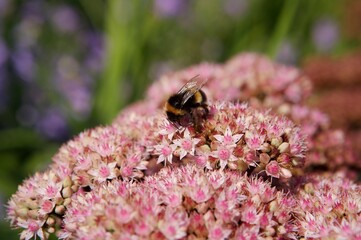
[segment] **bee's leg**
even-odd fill
[[[188,113],[184,115],[183,115],[179,118],[179,122],[178,122],[180,126],[185,127],[189,126],[192,122],[192,117],[193,119],[192,113]]]
[[[204,119],[207,114],[206,110],[202,107],[198,107],[194,109],[193,108],[192,112],[191,112],[194,125],[196,132],[201,132],[202,123]]]

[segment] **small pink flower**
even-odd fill
[[[173,125],[175,124],[173,124],[168,121],[164,121],[162,127],[161,125],[161,130],[159,132],[160,135],[167,136],[167,138],[171,141],[173,138],[174,134],[178,132],[179,130]]]
[[[227,166],[228,162],[236,161],[238,158],[233,155],[233,150],[232,148],[228,148],[224,146],[219,146],[217,150],[212,152],[212,155],[210,156],[217,158],[219,161],[220,165],[220,169],[222,169],[222,170]]]
[[[180,154],[180,159],[184,158],[187,154],[193,155],[194,157],[195,148],[196,144],[200,141],[200,139],[194,138],[191,137],[188,129],[186,128],[183,133],[183,138],[174,140],[174,144],[179,148]]]
[[[50,213],[51,213],[54,208],[55,204],[54,201],[46,200],[44,200],[41,204],[39,211],[40,214],[43,215]]]
[[[151,224],[146,221],[142,220],[140,220],[140,221],[136,223],[134,229],[136,233],[137,234],[141,236],[147,236],[152,232],[154,228]]]
[[[187,233],[186,231],[189,223],[189,219],[186,212],[183,209],[179,208],[174,209],[168,208],[165,213],[164,220],[160,221],[158,225],[160,230],[164,235],[166,237],[169,239],[179,239],[184,237],[188,234]]]
[[[77,158],[77,160],[78,160],[76,165],[74,169],[78,171],[81,170],[89,170],[92,165],[92,160],[91,155],[82,155]]]
[[[208,191],[210,190],[205,188],[199,187],[198,187],[190,191],[191,198],[196,202],[199,203],[207,201],[211,196],[211,192]]]
[[[215,171],[210,174],[210,178],[209,179],[212,186],[215,190],[219,188],[219,187],[223,185],[226,179],[225,174],[221,171]]]
[[[21,234],[20,237],[22,239],[28,240],[34,237],[36,239],[37,236],[41,238],[39,239],[45,239],[44,233],[42,228],[41,228],[44,223],[44,222],[37,220],[29,219],[25,221],[25,220],[20,219],[18,223],[19,226],[25,229]]]
[[[162,142],[164,143],[154,146],[155,152],[155,154],[159,155],[157,162],[157,164],[164,162],[165,165],[167,161],[170,163],[172,163],[173,156],[174,150],[175,150],[177,146],[174,144],[169,144],[168,142],[164,141]]]
[[[262,134],[249,131],[247,131],[245,135],[246,143],[249,148],[253,150],[258,150],[264,142],[265,140],[265,135]]]
[[[115,167],[117,163],[115,162],[111,162],[107,164],[103,163],[105,162],[100,162],[97,166],[88,171],[88,173],[94,177],[99,183],[104,182],[107,180],[108,180],[112,179],[116,177],[115,172]]]
[[[230,235],[232,231],[221,226],[217,224],[211,225],[208,229],[209,232],[208,237],[210,240],[227,239],[229,235]]]
[[[169,206],[176,207],[181,205],[183,200],[182,197],[182,195],[180,191],[174,191],[174,193],[169,193],[165,198],[165,200]]]
[[[272,161],[268,163],[266,167],[266,171],[267,175],[277,178],[281,177],[280,176],[280,170],[281,170],[279,165],[276,161]]]
[[[114,154],[116,150],[116,148],[115,144],[108,139],[99,139],[100,141],[96,143],[93,147],[93,150],[99,154],[103,157],[105,157],[110,156]]]
[[[259,220],[259,215],[258,217],[257,210],[253,207],[248,207],[244,209],[243,210],[241,214],[242,218],[241,216],[242,221],[247,223],[249,224],[253,224],[253,225],[257,224]]]
[[[229,126],[228,126],[225,131],[223,135],[219,135],[219,134],[213,136],[219,141],[222,145],[225,145],[231,147],[235,147],[237,142],[240,140],[243,135],[244,134],[233,134]]]
[[[41,187],[43,188],[38,189],[38,193],[45,197],[45,198],[49,199],[53,199],[61,196],[60,193],[62,186],[62,185],[63,184],[59,183],[52,182],[51,181],[46,184],[48,185]]]
[[[123,224],[123,223],[127,223],[131,221],[135,216],[136,213],[135,212],[130,206],[123,204],[117,208],[116,211],[116,221]]]
[[[197,165],[201,167],[205,167],[208,162],[208,158],[209,160],[208,156],[201,154],[203,155],[197,155],[195,158],[195,162]]]

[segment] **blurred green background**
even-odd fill
[[[6,239],[18,239],[17,231],[10,231],[9,223],[3,220],[6,215],[4,206],[23,179],[45,168],[51,161],[51,157],[62,143],[86,128],[109,123],[124,106],[142,97],[147,86],[163,73],[204,61],[222,62],[241,51],[254,51],[263,53],[286,64],[299,65],[308,57],[320,54],[336,56],[352,52],[359,48],[360,29],[350,23],[350,6],[357,1],[303,0],[284,1],[280,0],[200,0],[196,1],[184,0],[118,0],[98,1],[76,0],[69,1],[39,0],[22,1],[18,0],[0,0],[0,172],[0,235]]]

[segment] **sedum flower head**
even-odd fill
[[[114,239],[121,237],[151,239],[197,239],[201,238],[218,239],[228,238],[242,233],[252,234],[258,237],[267,236],[291,238],[296,236],[297,227],[291,220],[295,201],[285,194],[276,190],[270,183],[229,170],[218,170],[206,172],[196,166],[189,164],[178,168],[164,168],[155,175],[145,177],[144,182],[121,182],[117,181],[96,187],[91,193],[73,195],[72,201],[64,218],[64,229],[60,234],[60,238],[71,239],[87,239],[91,238]],[[293,230],[286,232],[275,231],[280,227]]]
[[[302,179],[302,183],[294,185],[292,191],[277,190],[272,184],[257,177],[249,177],[231,169],[206,171],[194,165],[189,164],[178,168],[170,167],[164,168],[154,175],[145,177],[143,182],[116,181],[98,186],[89,193],[78,193],[74,195],[65,215],[63,229],[59,234],[59,238],[70,239],[116,239],[122,237],[140,239],[251,239],[280,239],[319,238],[356,239],[361,236],[360,219],[361,204],[360,199],[361,188],[342,176],[327,176],[311,175]]]
[[[317,239],[322,238],[347,239],[357,239],[361,238],[361,186],[353,183],[342,174],[334,176],[310,175],[304,178],[305,183],[298,191],[297,195],[298,217],[297,224],[300,228],[299,234],[307,238]]]
[[[275,63],[269,59],[260,55],[249,53],[243,53],[235,56],[224,64],[215,64],[205,63],[189,67],[183,70],[164,75],[150,87],[146,101],[131,107],[131,111],[139,111],[147,114],[163,106],[168,96],[176,92],[190,79],[197,75],[208,80],[206,84],[202,89],[211,101],[228,101],[232,102],[247,101],[250,106],[263,109],[270,108],[276,113],[288,116],[292,121],[301,126],[301,133],[307,136],[308,156],[307,167],[311,169],[320,167],[334,171],[345,169],[350,173],[361,166],[361,159],[356,156],[351,147],[351,143],[345,139],[344,133],[340,130],[330,129],[328,117],[316,109],[312,109],[306,105],[306,100],[310,95],[312,86],[309,78],[296,68]],[[249,144],[257,144],[257,136],[250,136]],[[330,104],[330,108],[335,107]]]
[[[361,237],[360,200],[360,187],[341,174],[333,176],[310,174],[314,166],[325,166],[329,170],[337,170],[345,161],[352,167],[357,163],[341,131],[330,129],[327,116],[303,105],[310,91],[309,80],[296,69],[273,63],[266,58],[252,54],[243,54],[235,57],[223,65],[203,64],[164,76],[149,89],[148,98],[125,109],[111,125],[99,127],[85,131],[61,147],[55,156],[49,169],[43,173],[38,173],[24,182],[10,200],[7,207],[9,219],[13,227],[22,228],[21,239],[37,238],[47,239],[51,233],[56,233],[58,237],[65,239],[273,239],[327,238],[354,239]],[[192,127],[177,127],[169,122],[161,108],[169,95],[175,92],[187,81],[198,74],[207,79],[207,84],[202,88],[208,97],[209,113],[199,132]],[[248,104],[239,102],[246,99]]]
[[[39,237],[42,239],[47,239],[50,233],[54,233],[57,227],[57,222],[60,222],[71,200],[70,198],[77,189],[73,184],[69,176],[60,179],[59,175],[51,170],[49,170],[43,173],[37,173],[32,177],[28,179],[20,186],[18,190],[8,202],[7,211],[8,218],[13,226],[23,228],[20,238],[23,239],[29,239]]]
[[[159,112],[151,117],[137,114],[125,114],[119,117],[111,126],[92,129],[84,132],[61,147],[58,153],[53,158],[54,162],[49,170],[42,174],[38,174],[24,183],[10,201],[8,214],[14,226],[30,229],[24,222],[36,220],[37,228],[32,229],[41,229],[46,233],[50,233],[60,226],[62,217],[66,211],[72,195],[76,192],[82,193],[91,191],[95,188],[110,181],[142,179],[148,175],[152,175],[165,166],[176,166],[194,164],[201,169],[205,168],[211,170],[224,170],[229,169],[239,173],[259,174],[269,178],[278,178],[286,180],[292,177],[294,170],[303,167],[304,160],[305,144],[298,128],[289,120],[283,117],[274,116],[268,112],[258,111],[244,104],[220,103],[210,104],[211,114],[203,124],[203,128],[201,133],[196,132],[192,127],[176,129],[170,126],[163,113]],[[196,181],[189,178],[189,182],[193,187],[187,194],[197,204],[211,199],[213,192],[212,188],[199,188],[203,181],[201,177]],[[171,204],[181,203],[182,196],[175,192],[170,197]],[[46,223],[49,218],[53,219],[51,224]],[[170,217],[177,213],[168,213]],[[164,227],[169,222],[165,220]],[[32,231],[34,236],[37,231]]]

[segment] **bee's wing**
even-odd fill
[[[197,75],[191,79],[179,90],[177,94],[183,95],[181,103],[182,107],[198,90],[200,90],[206,82],[208,80],[200,80],[199,75]]]

